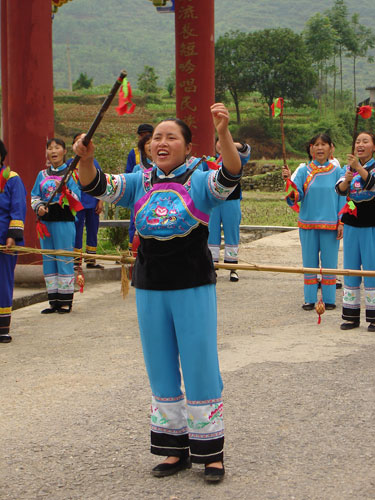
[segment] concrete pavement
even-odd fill
[[[338,309],[324,313],[320,326],[315,311],[302,311],[303,281],[302,275],[241,271],[239,283],[229,283],[229,271],[219,270],[218,275],[218,344],[223,379],[226,434],[226,479],[219,485],[204,485],[201,465],[170,478],[156,479],[148,472],[159,460],[149,453],[149,413],[150,393],[139,340],[133,288],[125,301],[121,297],[119,281],[87,282],[84,294],[76,294],[72,314],[40,316],[44,304],[35,304],[15,310],[12,321],[13,342],[0,348],[1,378],[0,387],[1,437],[0,498],[6,500],[57,499],[236,499],[359,500],[375,499],[374,419],[375,415],[375,335],[368,332],[363,319],[359,329],[347,332],[340,331],[341,290],[337,292]],[[293,231],[241,244],[240,257],[243,262],[278,265],[301,265],[298,231]]]

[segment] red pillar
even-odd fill
[[[1,74],[2,96],[2,110],[1,119],[2,139],[8,149],[8,139],[9,141],[8,132],[9,128],[8,121],[8,70],[7,66],[8,62],[7,51],[7,0],[1,0]],[[7,162],[11,161],[10,157],[10,153],[8,152]]]
[[[51,0],[41,0],[23,1],[21,9],[18,1],[7,0],[8,92],[8,148],[11,153],[12,161],[11,168],[20,174],[26,187],[28,208],[25,229],[25,246],[37,247],[37,240],[35,226],[36,218],[30,207],[30,193],[36,178],[38,171],[44,167],[46,162],[45,151],[47,138],[53,137],[54,127],[53,94],[52,35]],[[40,256],[26,260],[29,262],[39,260]]]
[[[177,116],[186,122],[191,128],[193,135],[193,153],[197,156],[213,154],[214,150],[214,136],[215,132],[209,107],[215,102],[214,31],[214,0],[175,0],[176,72],[176,108]]]

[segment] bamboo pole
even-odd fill
[[[303,274],[321,274],[351,276],[360,276],[375,277],[375,271],[356,270],[348,269],[314,268],[264,265],[252,264],[242,264],[214,263],[215,269],[238,270],[268,272],[277,272]],[[13,246],[7,249],[5,245],[0,245],[0,251],[6,251],[9,253],[32,253],[44,255],[49,255],[59,257],[63,256],[75,258],[93,258],[93,254],[74,251],[41,249],[18,246]],[[95,254],[95,259],[118,262],[122,265],[135,263],[136,258],[123,254],[111,255],[105,254]]]

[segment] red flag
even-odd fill
[[[368,105],[364,105],[366,106],[361,106],[358,111],[358,114],[364,119],[369,119],[372,115],[372,107]]]
[[[133,113],[136,106],[132,101],[132,90],[130,84],[126,78],[124,78],[122,85],[119,92],[119,103],[116,109],[118,115],[129,114]]]
[[[275,99],[271,106],[272,113],[272,117],[276,117],[280,115],[283,111],[284,100],[280,96],[280,98]]]

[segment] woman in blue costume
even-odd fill
[[[94,149],[92,143],[86,148],[80,140],[75,147],[76,153],[80,155],[79,176],[84,191],[110,202],[134,208],[136,228],[140,236],[140,244],[134,270],[132,283],[136,290],[137,311],[144,357],[152,391],[151,432],[151,453],[168,457],[151,471],[154,476],[166,476],[190,467],[192,462],[205,464],[205,480],[218,481],[224,477],[223,454],[224,436],[222,390],[223,386],[218,363],[217,342],[216,277],[210,251],[207,244],[209,215],[213,207],[223,202],[236,187],[241,177],[241,162],[228,128],[229,112],[222,103],[216,103],[210,108],[222,149],[223,166],[216,171],[202,171],[197,168],[190,168],[186,160],[192,149],[192,137],[189,127],[179,119],[168,119],[159,123],[154,131],[151,146],[152,156],[157,168],[136,174],[107,175],[97,173],[93,164]],[[180,361],[185,385],[186,401],[181,389]]]
[[[335,190],[335,185],[342,174],[342,170],[338,165],[334,165],[331,161],[333,142],[327,134],[318,134],[311,139],[307,148],[310,160],[308,164],[301,164],[292,175],[288,167],[284,165],[282,172],[283,180],[289,180],[291,188],[286,200],[290,207],[298,208],[296,203],[300,202],[300,209],[298,221],[299,233],[301,243],[303,266],[311,268],[337,268],[339,244],[343,231],[339,213],[343,205],[342,200]],[[317,274],[304,274],[304,293],[305,303],[301,306],[305,310],[312,310],[317,300],[318,283]],[[323,300],[327,310],[336,308],[336,277],[332,275],[322,275],[321,283]]]
[[[361,132],[355,142],[355,154],[348,155],[348,163],[345,174],[337,183],[336,187],[337,191],[342,197],[346,196],[348,201],[343,210],[342,220],[344,227],[343,247],[344,251],[344,269],[359,269],[375,271],[375,161],[373,157],[375,150],[375,135],[369,132]],[[362,278],[358,276],[344,276],[343,306],[342,317],[345,322],[341,324],[341,329],[347,330],[359,327],[360,323],[360,287]],[[375,277],[364,277],[366,320],[369,324],[368,331],[375,332]]]
[[[26,191],[22,181],[16,172],[12,171],[7,167],[3,163],[7,154],[6,148],[0,139],[0,156],[1,160],[0,169],[0,244],[9,247],[16,245],[23,245],[24,224],[26,212]],[[0,252],[0,343],[7,343],[11,342],[12,338],[9,333],[10,329],[13,295],[14,279],[14,272],[17,259],[17,255]]]
[[[31,204],[34,211],[47,228],[49,235],[44,238],[40,238],[41,249],[65,250],[73,251],[75,240],[75,215],[67,204],[63,206],[59,204],[60,194],[56,194],[47,209],[45,206],[56,187],[60,182],[68,167],[65,162],[66,148],[63,140],[56,138],[52,138],[47,143],[47,158],[50,163],[49,167],[39,172],[31,193]],[[52,256],[44,255],[43,260],[43,270],[50,307],[42,310],[41,314],[57,313],[69,313],[72,308],[74,289],[74,262],[72,258],[59,256],[57,260]],[[77,201],[80,197],[80,191],[75,181],[70,177],[66,186],[70,193]]]
[[[234,191],[231,193],[225,203],[214,208],[211,213],[209,223],[209,234],[208,243],[214,262],[219,262],[221,237],[221,227],[223,228],[225,245],[224,254],[224,263],[238,264],[238,255],[240,235],[241,209],[241,200],[242,196],[240,183],[238,184]],[[249,161],[251,148],[248,144],[236,142],[235,143],[243,167]],[[221,153],[221,146],[219,141],[216,141],[216,149],[218,156],[215,161],[219,166],[222,160]],[[230,281],[237,282],[239,278],[236,270],[230,270]]]

